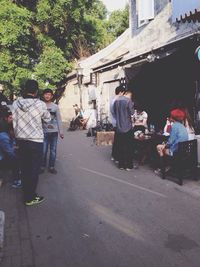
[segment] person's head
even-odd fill
[[[27,95],[31,95],[36,96],[38,92],[38,82],[34,80],[29,79],[29,80],[26,81],[24,88],[24,94]]]
[[[53,98],[54,95],[52,90],[50,89],[45,89],[43,92],[42,97],[45,102],[51,102]]]
[[[122,95],[125,91],[125,89],[123,85],[118,85],[120,86],[116,87],[115,91],[115,95]]]
[[[144,110],[143,106],[139,103],[136,103],[134,106],[134,107],[138,114],[139,113],[140,113],[144,111]]]
[[[2,111],[1,117],[9,124],[11,124],[13,120],[12,116],[12,112],[10,110],[6,110],[6,109]]]
[[[132,91],[128,89],[128,91],[127,89],[124,93],[124,97],[125,96],[129,98],[132,99]]]
[[[180,122],[182,123],[184,121],[185,117],[185,113],[180,109],[174,109],[170,112],[170,116],[171,120]]]

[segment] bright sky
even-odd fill
[[[102,1],[105,5],[110,13],[111,12],[114,10],[120,9],[124,9],[125,6],[128,1],[129,0],[102,0]]]

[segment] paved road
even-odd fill
[[[27,223],[30,234],[32,253],[32,267],[155,267],[170,267],[174,266],[187,267],[200,267],[200,194],[188,185],[181,187],[170,181],[164,181],[154,175],[152,171],[145,167],[130,172],[118,170],[110,160],[110,147],[98,147],[92,142],[92,138],[87,138],[84,132],[67,132],[64,140],[59,142],[57,168],[60,172],[56,175],[43,174],[40,178],[39,192],[46,197],[46,202],[38,206],[26,208]]]

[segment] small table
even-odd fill
[[[139,164],[143,165],[147,159],[148,158],[152,157],[157,154],[156,147],[159,143],[160,144],[168,139],[169,138],[165,136],[160,134],[146,134],[146,135],[135,137],[134,135],[134,144],[139,151]]]

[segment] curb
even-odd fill
[[[4,212],[0,210],[0,262],[1,262],[3,255],[2,251],[4,240],[4,232],[5,218],[5,214]]]

